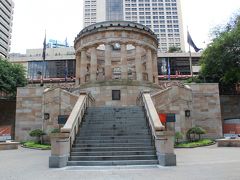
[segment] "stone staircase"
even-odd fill
[[[132,107],[91,107],[87,109],[84,119],[71,150],[70,156],[67,165],[70,166],[101,166],[124,165],[151,165],[158,164],[156,153],[150,130],[148,126],[144,112],[142,107],[136,106]]]

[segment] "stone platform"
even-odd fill
[[[18,149],[18,145],[21,143],[18,142],[0,142],[0,150],[5,150]]]
[[[238,139],[221,139],[217,140],[218,147],[240,147],[240,138],[236,138]]]

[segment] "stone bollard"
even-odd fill
[[[155,145],[157,153],[159,164],[163,166],[176,166],[176,156],[174,152],[174,132],[172,131],[158,131],[160,132],[156,132],[157,137],[155,140]]]
[[[53,133],[50,135],[51,141],[51,155],[49,158],[49,167],[52,168],[58,168],[65,167],[67,164],[68,158],[70,154],[70,146],[69,133]]]

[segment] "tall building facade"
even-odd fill
[[[92,24],[103,21],[107,21],[122,20],[131,21],[139,23],[151,28],[158,37],[159,43],[159,50],[162,52],[167,52],[170,47],[178,47],[183,51],[185,50],[183,32],[182,17],[180,0],[84,0],[84,25],[85,27]]]
[[[0,56],[7,57],[10,50],[12,28],[13,12],[14,4],[12,0],[0,0]]]

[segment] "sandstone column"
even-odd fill
[[[147,60],[146,67],[147,65],[146,69],[147,68],[148,77],[148,81],[153,82],[153,71],[152,64],[153,66],[152,59],[152,53],[151,49],[147,49]]]
[[[135,60],[136,72],[136,76],[138,81],[142,81],[143,77],[142,76],[142,69],[141,54],[141,47],[137,45],[136,48]]]
[[[111,60],[111,52],[112,48],[110,44],[106,44],[105,47],[105,80],[109,80],[112,79],[112,75]]]
[[[75,85],[79,85],[80,83],[80,70],[81,56],[80,52],[77,52],[76,55],[76,78]]]
[[[90,71],[90,81],[94,82],[95,81],[96,81],[97,64],[97,52],[96,47],[92,47],[91,50],[91,60],[90,64],[91,62]]]
[[[158,66],[157,61],[157,53],[154,53],[153,56],[153,69],[154,83],[157,84],[158,84],[158,68],[157,64]]]
[[[87,69],[87,59],[86,50],[84,49],[82,50],[81,51],[81,58],[80,73],[80,82],[81,84],[86,82],[85,75],[86,77]]]
[[[121,44],[121,78],[124,79],[128,79],[128,70],[127,59],[127,55],[126,44]]]

